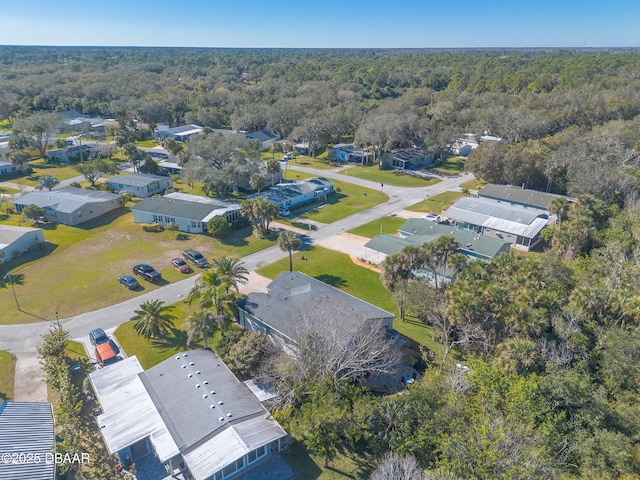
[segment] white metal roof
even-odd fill
[[[272,417],[259,416],[229,427],[206,442],[187,453],[182,454],[195,478],[207,478],[217,471],[221,469],[255,449],[283,437],[287,434]]]
[[[139,376],[143,371],[137,357],[133,356],[123,360],[112,366],[92,372],[89,377],[104,413],[98,416],[97,420],[106,444],[110,453],[114,453],[144,438],[149,437],[161,463],[180,453],[178,448]]]

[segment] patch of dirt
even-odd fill
[[[380,273],[382,270],[380,267],[370,264],[362,260],[355,256],[350,256],[350,258],[354,264],[355,264],[373,271]]]

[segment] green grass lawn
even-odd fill
[[[359,211],[367,209],[386,201],[389,197],[380,191],[372,190],[344,182],[332,180],[336,189],[336,193],[329,195],[327,203],[317,208],[300,213],[294,212],[294,215],[309,219],[323,223],[330,223],[351,215]],[[295,177],[289,174],[290,179],[303,180],[307,178],[315,177],[315,175],[299,172],[295,172]]]
[[[251,228],[233,230],[221,240],[204,235],[186,234],[178,241],[176,232],[166,231],[158,233],[144,232],[140,225],[134,224],[128,209],[121,208],[76,227],[54,224],[41,225],[45,230],[45,243],[42,250],[22,256],[3,265],[3,273],[10,270],[21,311],[16,308],[11,289],[7,283],[0,286],[0,305],[7,306],[0,311],[0,324],[27,323],[51,318],[52,312],[58,311],[63,318],[117,303],[186,277],[171,266],[170,259],[181,256],[182,250],[189,248],[197,249],[210,259],[226,255],[238,258],[275,244],[274,240],[260,239],[252,235]],[[162,273],[163,279],[155,285],[141,280],[142,288],[137,291],[128,290],[116,282],[118,276],[131,273],[132,266],[138,263],[149,263]],[[18,215],[4,216],[0,223],[16,225],[21,220]],[[24,226],[31,226],[31,222],[25,222]]]
[[[387,216],[348,231],[348,233],[365,237],[370,238],[380,234],[395,234],[397,230],[406,220],[402,218],[393,216]]]
[[[381,170],[374,166],[367,167],[358,166],[349,168],[339,172],[345,175],[353,176],[362,179],[394,186],[411,187],[421,187],[433,185],[440,182],[440,179],[433,177],[427,179],[409,174],[403,172],[399,170]]]
[[[475,179],[458,185],[462,188],[467,188],[471,190],[477,190],[481,188],[485,185],[486,185],[486,182],[481,179]]]
[[[10,352],[4,351],[0,351],[0,402],[9,399],[9,400],[13,399],[14,387],[15,368],[16,360]]]
[[[293,255],[293,266],[295,271],[299,271],[396,315],[398,314],[397,305],[394,301],[391,294],[383,286],[378,272],[356,265],[351,260],[348,255],[319,247],[314,247],[310,249]],[[409,319],[403,322],[396,318],[393,327],[403,335],[414,341],[427,346],[439,352],[439,347],[434,343],[429,329],[423,324]],[[288,257],[256,270],[259,274],[272,279],[282,272],[288,270]],[[301,260],[301,255],[305,255],[308,260]]]
[[[301,156],[288,162],[288,169],[291,170],[295,169],[296,166],[299,166],[309,168],[313,168],[321,170],[328,170],[336,167],[324,161],[314,158],[307,156]]]
[[[46,164],[44,159],[40,159],[29,162],[33,170],[31,174],[27,176],[22,176],[9,180],[13,183],[28,186],[36,186],[38,178],[43,175],[49,175],[53,176],[59,180],[63,180],[75,177],[80,175],[75,169],[74,167],[67,165],[62,165]]]
[[[18,193],[20,193],[20,191],[16,189],[0,185],[0,195],[4,195],[5,194],[10,195]]]
[[[190,306],[186,301],[173,303],[170,313],[177,318],[173,321],[172,333],[159,339],[148,339],[137,334],[134,328],[135,321],[125,322],[116,329],[115,334],[117,339],[127,356],[136,356],[145,370],[154,366],[170,357],[176,353],[199,348],[203,348],[203,342],[201,341],[187,345],[187,329],[185,325],[187,316],[198,309],[196,305]],[[215,347],[221,338],[221,333],[217,330],[208,345]],[[234,324],[228,328],[237,328]]]
[[[155,140],[147,140],[143,141],[137,141],[135,142],[136,146],[146,148],[153,148],[159,145],[159,144],[160,143]]]
[[[439,214],[451,206],[454,202],[463,197],[462,192],[444,192],[410,206],[405,209],[407,210],[417,212],[421,212]]]
[[[465,167],[466,161],[466,157],[448,157],[444,163],[433,169],[441,174],[446,175],[457,175],[463,172]]]
[[[369,456],[359,452],[351,450],[338,452],[337,457],[333,460],[328,468],[323,467],[323,460],[309,453],[305,447],[301,442],[294,441],[287,452],[282,453],[284,457],[292,468],[299,474],[295,479],[304,480],[340,480],[362,478],[368,478],[375,465],[373,459]]]

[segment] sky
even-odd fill
[[[158,0],[14,0],[2,2],[0,9],[0,45],[103,46],[253,47],[266,48],[467,48],[490,47],[640,47],[640,0],[501,0],[479,1],[457,0],[242,0],[176,0],[172,1]]]

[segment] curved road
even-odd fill
[[[306,232],[305,244],[313,244],[325,240],[359,226],[399,211],[428,197],[455,189],[459,184],[473,179],[473,174],[465,174],[454,177],[442,178],[440,183],[425,187],[397,187],[385,185],[382,190],[390,197],[386,202],[355,214],[330,224],[321,224],[318,229]],[[171,284],[120,303],[60,320],[62,327],[69,332],[70,338],[81,338],[86,336],[91,329],[100,327],[106,330],[113,328],[129,320],[141,303],[148,300],[159,299],[171,304],[187,296],[199,275],[195,275],[184,280]],[[29,360],[32,368],[37,364],[35,349],[42,341],[42,337],[54,325],[52,321],[38,323],[0,326],[0,350],[7,350],[15,354],[19,359],[16,371],[16,379],[18,383],[20,359]],[[323,170],[294,166],[290,169],[362,186],[364,191],[378,191],[382,188],[379,183],[348,176],[329,170]],[[286,256],[276,245],[247,256],[242,259],[250,273],[262,266],[269,264]],[[15,392],[14,397],[20,397],[19,393]]]

